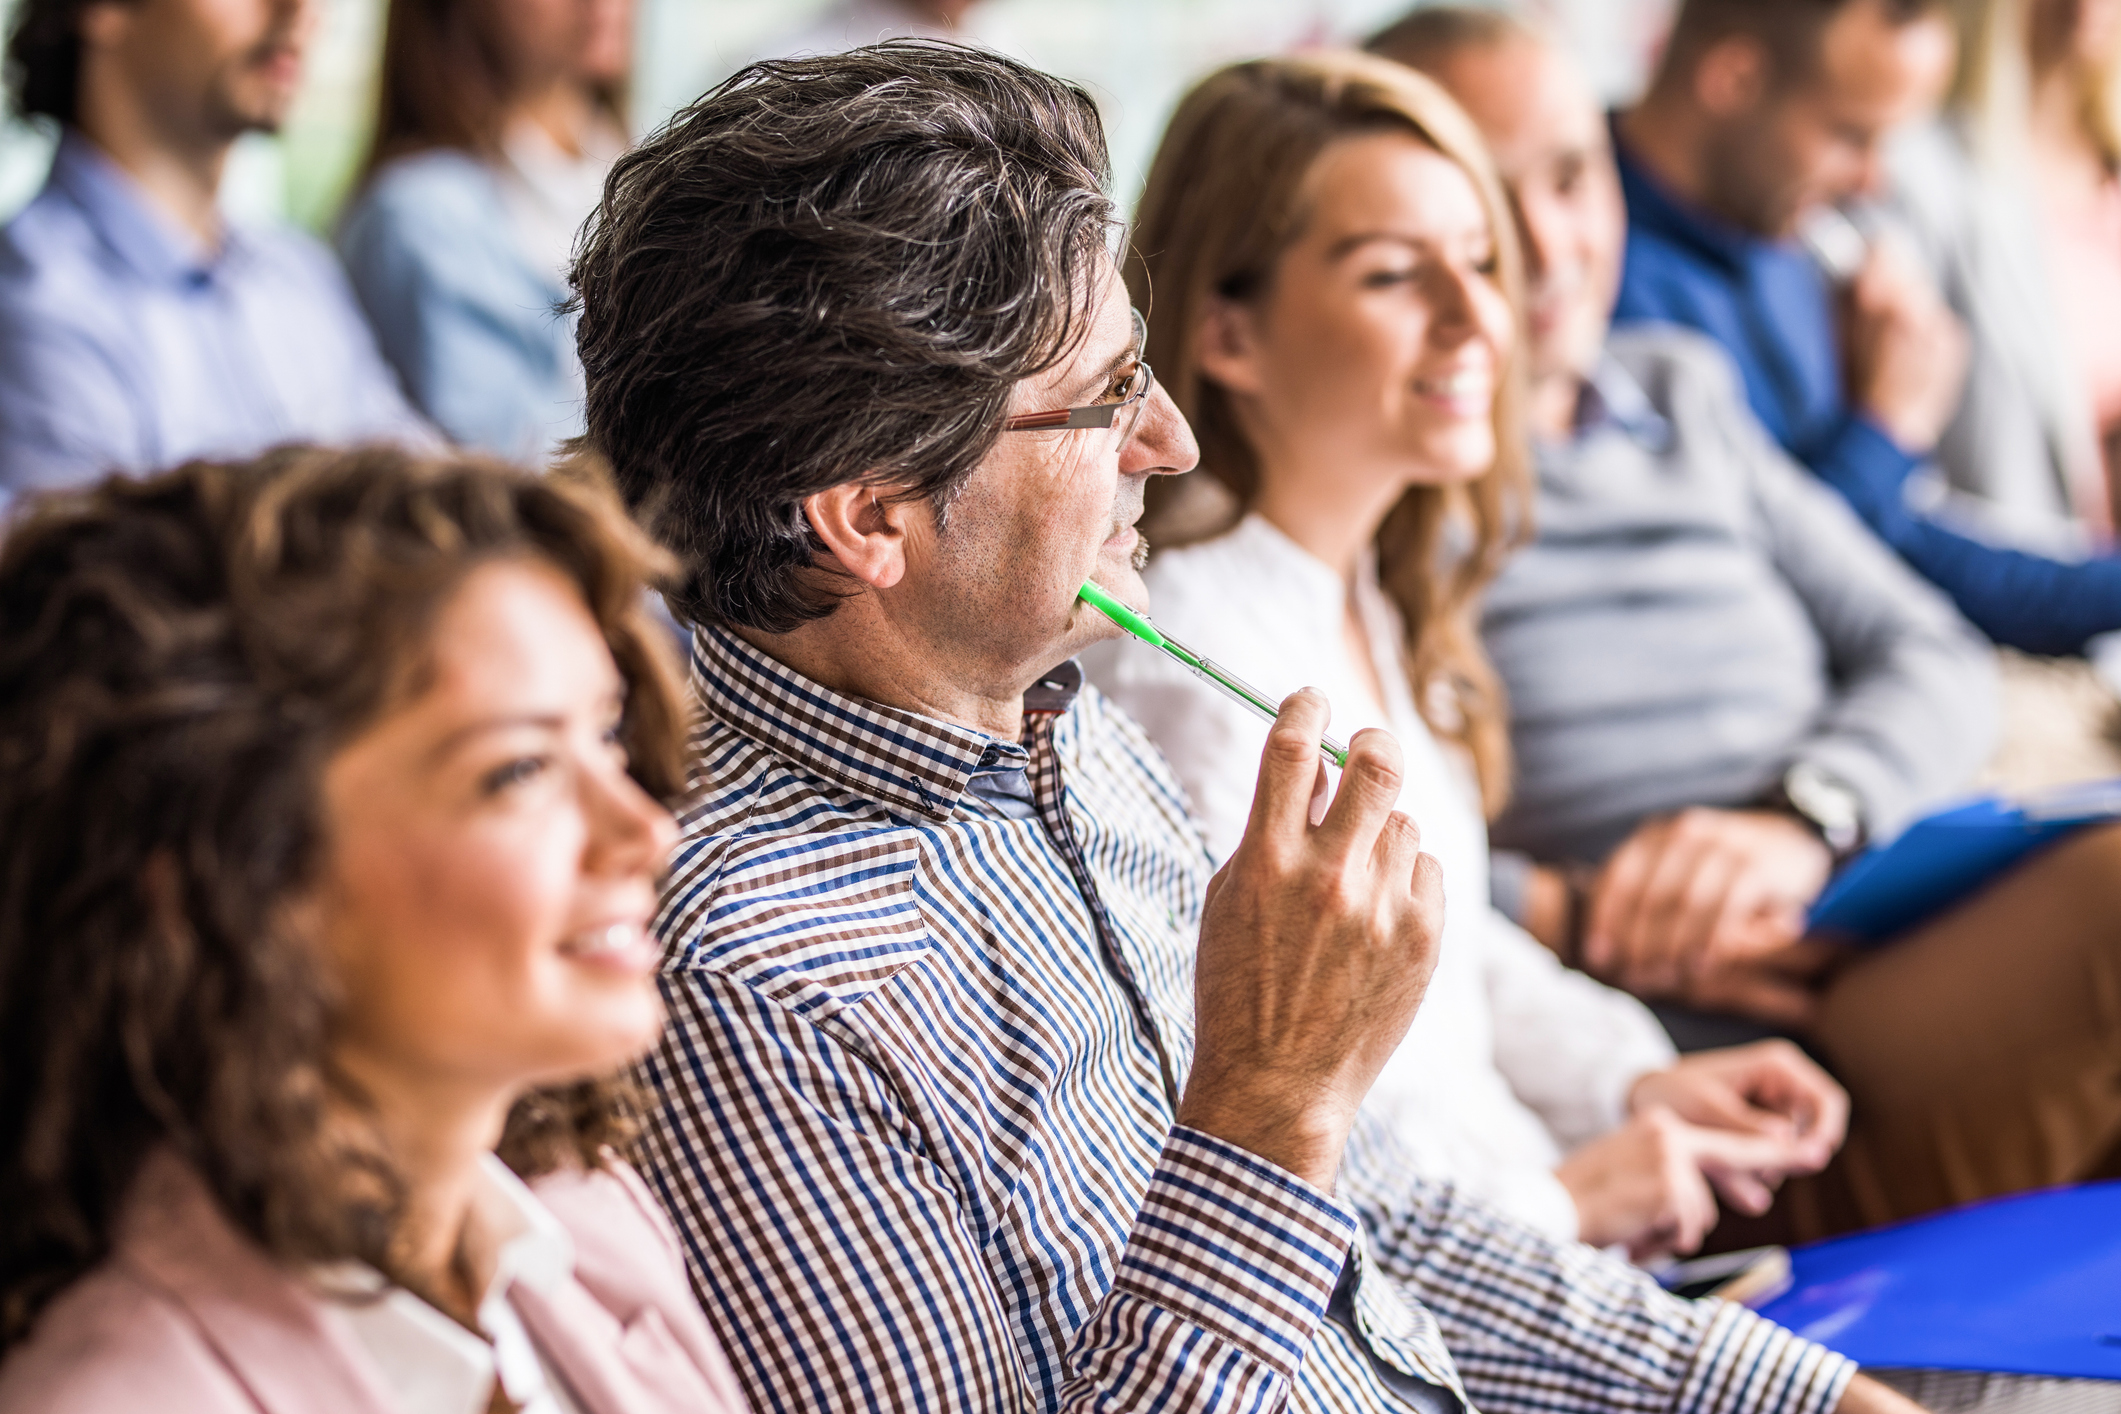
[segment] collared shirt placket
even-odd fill
[[[1029,772],[1042,826],[1062,856],[1095,926],[1104,960],[1131,1001],[1136,1020],[1157,1059],[1167,1101],[1175,1116],[1181,1096],[1181,1083],[1163,1035],[1140,982],[1129,963],[1117,931],[1084,856],[1068,810],[1065,784],[1053,734],[1064,706],[1026,712],[1024,745],[1029,755]]]

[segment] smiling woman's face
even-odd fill
[[[657,954],[647,927],[674,832],[672,818],[631,779],[616,735],[623,707],[623,681],[578,589],[553,567],[515,559],[475,569],[437,615],[424,668],[410,696],[341,749],[327,765],[323,788],[327,858],[315,913],[339,999],[333,1057],[382,1104],[425,1095],[472,1099],[609,1071],[644,1051],[658,1035],[663,1016],[652,978]]]
[[[1321,152],[1304,184],[1302,231],[1280,258],[1262,295],[1236,318],[1235,337],[1207,337],[1203,369],[1233,392],[1271,467],[1275,446],[1302,448],[1302,462],[1354,475],[1385,474],[1415,485],[1466,481],[1488,472],[1497,457],[1492,408],[1512,334],[1512,311],[1498,281],[1496,240],[1477,190],[1462,167],[1410,133],[1383,131],[1340,139]]]

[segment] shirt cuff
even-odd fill
[[[1829,1414],[1838,1404],[1858,1367],[1846,1357],[1804,1339],[1738,1305],[1716,1301],[1716,1310],[1672,1414]]]
[[[1257,1156],[1197,1130],[1173,1127],[1121,1260],[1114,1286],[1243,1349],[1287,1377],[1295,1376],[1325,1315],[1359,1225],[1352,1210]]]

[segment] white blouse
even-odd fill
[[[1344,740],[1363,727],[1385,727],[1397,737],[1406,759],[1402,803],[1444,873],[1447,913],[1441,956],[1418,1018],[1371,1092],[1369,1108],[1397,1131],[1418,1165],[1556,1237],[1577,1235],[1575,1203],[1552,1171],[1569,1148],[1609,1131],[1626,1119],[1626,1093],[1641,1075],[1671,1065],[1675,1054],[1661,1026],[1640,1002],[1571,969],[1490,905],[1487,833],[1468,763],[1437,742],[1418,713],[1402,666],[1402,620],[1366,556],[1355,586],[1356,607],[1387,697],[1381,718],[1346,647],[1343,579],[1256,514],[1216,540],[1158,554],[1145,573],[1156,625],[1274,697],[1307,685],[1323,690],[1335,707],[1334,734]],[[1091,680],[1137,718],[1175,767],[1218,862],[1234,851],[1248,815],[1267,726],[1154,650],[1126,640],[1097,645],[1082,658]]]
[[[497,1382],[522,1414],[579,1414],[579,1405],[537,1348],[510,1301],[510,1290],[517,1282],[544,1292],[566,1281],[574,1271],[574,1244],[565,1228],[497,1157],[487,1155],[473,1196],[467,1247],[482,1296],[475,1315],[484,1339],[413,1293],[390,1284],[371,1267],[345,1262],[318,1274],[325,1289],[341,1298],[341,1311],[407,1414],[485,1414]]]

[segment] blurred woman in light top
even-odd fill
[[[1822,1166],[1838,1141],[1846,1103],[1833,1083],[1791,1048],[1776,1045],[1677,1061],[1662,1028],[1641,1004],[1572,970],[1489,906],[1484,813],[1502,802],[1509,778],[1503,697],[1471,627],[1470,604],[1522,526],[1528,487],[1514,307],[1519,279],[1511,219],[1473,127],[1441,90],[1400,66],[1357,55],[1316,55],[1238,65],[1210,77],[1182,102],[1154,162],[1131,245],[1130,290],[1150,316],[1148,359],[1197,430],[1204,473],[1151,491],[1148,582],[1156,624],[1271,692],[1315,685],[1334,702],[1337,734],[1382,725],[1402,740],[1407,776],[1401,799],[1444,869],[1449,911],[1442,956],[1421,1015],[1372,1093],[1370,1108],[1395,1128],[1425,1167],[1554,1235],[1625,1247],[1638,1258],[1693,1249],[1717,1217],[1713,1189],[1745,1211],[1762,1211],[1783,1174]],[[1265,727],[1159,655],[1122,642],[1093,649],[1091,676],[1144,724],[1184,781],[1217,858],[1232,851],[1248,811]]]
[[[1938,463],[1964,514],[1999,538],[2047,553],[2080,553],[2113,545],[2116,465],[2121,465],[2121,0],[1954,0],[1961,52],[1953,89],[1942,118],[1904,134],[1890,151],[1891,205],[1908,226],[1973,337],[1973,359],[1961,408],[1938,448]]]
[[[632,45],[633,0],[392,0],[388,13],[374,137],[360,186],[341,226],[337,245],[380,343],[413,400],[459,444],[533,463],[582,429],[583,381],[574,349],[573,318],[562,313],[575,234],[598,203],[608,166],[627,146],[623,101]]]
[[[10,1414],[145,1410],[166,1414],[715,1414],[740,1407],[729,1373],[690,1291],[667,1221],[621,1158],[631,1112],[614,1076],[658,1038],[663,1021],[648,925],[675,826],[662,804],[681,788],[682,697],[641,605],[643,575],[661,562],[611,501],[495,465],[294,449],[239,466],[205,464],[47,501],[13,524],[0,565],[0,1049],[0,1411]]]

